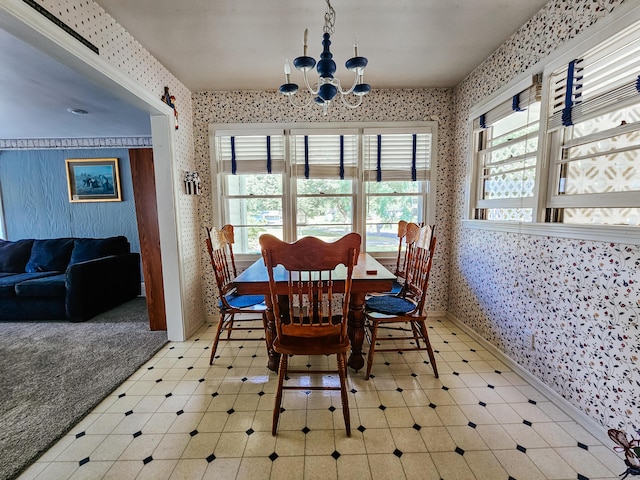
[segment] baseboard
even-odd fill
[[[551,402],[606,446],[612,443],[608,436],[606,428],[596,422],[590,417],[576,407],[546,384],[485,339],[455,316],[447,312],[445,316],[449,320],[489,351],[539,391]]]
[[[217,324],[219,316],[218,315],[206,314],[205,317],[205,322],[206,324],[215,325]]]

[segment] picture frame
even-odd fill
[[[118,163],[118,158],[95,158],[89,159],[78,158],[74,159],[66,159],[66,168],[69,197],[69,202],[97,202],[122,201],[121,192]]]

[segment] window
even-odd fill
[[[327,241],[333,241],[353,231],[354,226],[355,200],[358,156],[357,139],[357,131],[336,132],[311,130],[295,130],[291,132],[292,174],[295,189],[292,196],[295,203],[296,218],[295,239],[307,236],[315,236]]]
[[[541,75],[533,77],[531,86],[481,115],[473,119],[474,165],[474,184],[473,215],[475,219],[488,220],[529,222],[533,221],[534,195],[538,150],[538,138],[540,122],[541,88]]]
[[[640,222],[640,23],[637,19],[640,7],[632,6],[630,14],[620,15],[603,28],[577,38],[532,68],[479,107],[474,107],[470,118],[472,143],[471,148],[468,227],[605,241],[635,243]],[[542,69],[543,75],[524,76]]]
[[[550,75],[551,93],[549,100],[549,126],[548,130],[552,170],[550,177],[547,220],[572,224],[640,225],[640,219],[640,62],[640,23],[627,28]]]
[[[399,131],[364,129],[364,174],[366,202],[366,227],[367,249],[374,251],[397,251],[397,223],[402,219],[412,222],[421,223],[426,218],[427,198],[430,178],[431,146],[432,134],[428,130],[409,133]]]
[[[234,225],[235,241],[234,250],[240,252],[259,252],[258,238],[261,233],[267,232],[283,238],[283,221],[285,153],[283,132],[279,131],[258,135],[253,135],[246,132],[219,132],[215,144],[217,161],[214,165],[218,174],[218,190],[221,194],[221,201],[225,219],[220,225],[228,223]]]
[[[290,242],[305,236],[315,236],[331,241],[353,231],[362,234],[368,252],[395,252],[397,248],[397,224],[399,220],[433,223],[435,195],[431,186],[431,172],[435,164],[435,122],[422,122],[418,125],[389,127],[367,126],[362,128],[344,124],[287,128],[270,126],[241,126],[214,130],[212,170],[220,203],[214,201],[215,217],[220,225],[232,223],[236,233],[234,253],[259,253],[258,237],[266,231]]]

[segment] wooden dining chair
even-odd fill
[[[265,341],[264,333],[266,326],[266,306],[263,295],[238,295],[233,282],[237,274],[232,246],[234,242],[234,233],[232,225],[225,225],[219,231],[211,228],[206,228],[207,234],[206,243],[217,286],[219,298],[218,306],[219,312],[219,317],[210,355],[210,365],[213,364],[219,341]],[[262,332],[261,337],[247,336],[232,338],[232,331],[254,331]],[[258,320],[262,321],[261,325],[256,324]],[[224,331],[227,336],[222,336]],[[245,316],[239,314],[250,314]]]
[[[359,254],[361,239],[358,233],[350,233],[334,242],[328,243],[313,237],[305,237],[293,243],[286,243],[269,234],[262,234],[259,239],[265,264],[269,275],[269,285],[277,336],[273,344],[273,350],[281,355],[272,424],[272,435],[276,435],[284,390],[340,390],[344,420],[347,436],[351,435],[346,380],[346,355],[350,348],[347,325],[353,269]],[[337,368],[333,370],[297,370],[289,368],[289,355],[335,355],[337,359]],[[341,386],[321,385],[285,385],[284,381],[292,374],[302,374],[306,376],[313,374],[338,374]],[[274,272],[277,267],[285,269],[279,273],[286,277],[277,282]]]
[[[416,350],[427,350],[436,379],[438,377],[437,366],[426,328],[424,309],[429,278],[436,242],[433,225],[421,226],[410,222],[407,226],[406,241],[405,283],[398,294],[377,295],[367,298],[365,305],[365,329],[370,345],[367,360],[366,380],[370,377],[375,352],[392,352]],[[378,348],[378,342],[393,341],[395,346],[388,348]],[[411,336],[407,335],[407,329],[397,325],[402,323],[409,324]],[[390,334],[383,336],[379,336],[379,328],[385,328]],[[398,335],[393,332],[403,332]]]

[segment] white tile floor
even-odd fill
[[[251,479],[444,479],[518,479],[616,479],[625,469],[621,457],[597,440],[500,361],[447,320],[430,320],[430,334],[441,378],[435,379],[425,352],[377,353],[371,381],[363,381],[363,372],[349,372],[352,437],[346,438],[338,392],[286,392],[277,438],[270,435],[275,374],[266,368],[266,351],[263,342],[221,342],[214,366],[207,365],[214,328],[206,325],[190,341],[168,344],[25,472],[19,479],[118,479]],[[331,360],[326,357],[294,358],[293,363],[318,367]]]

